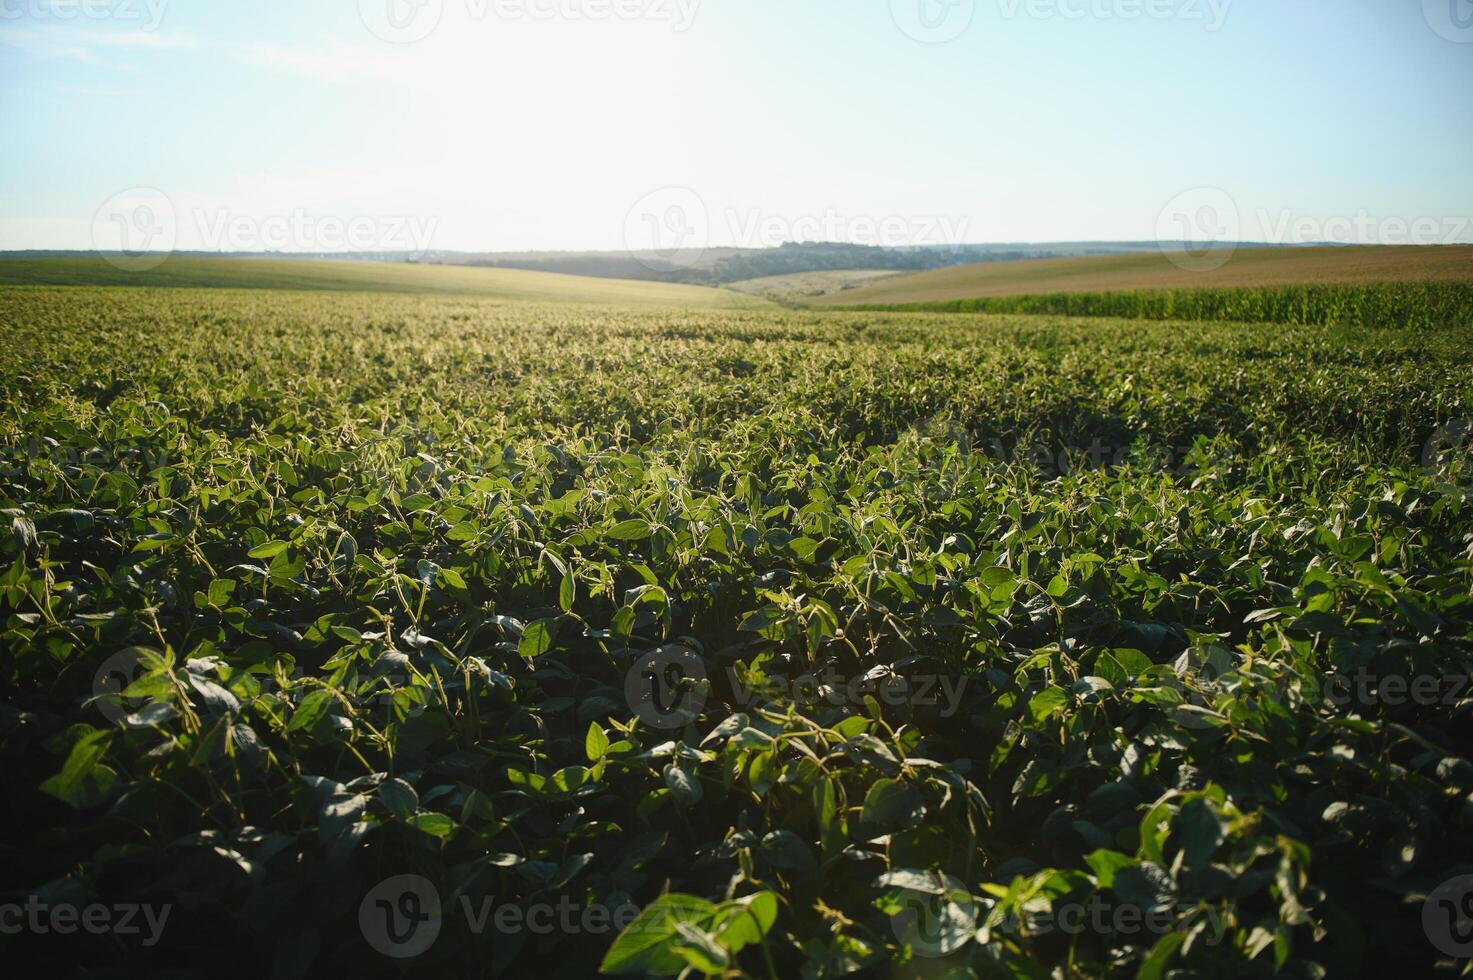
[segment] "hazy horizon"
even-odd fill
[[[1096,241],[1037,241],[995,242],[973,241],[950,244],[899,246],[891,250],[931,249],[941,251],[1028,249],[1102,248],[1137,249],[1143,252],[1184,247],[1191,248],[1249,249],[1262,248],[1416,248],[1467,247],[1468,243],[1383,245],[1375,243],[1351,243],[1316,241],[1288,243],[1241,241],[1204,242],[1200,244],[1172,240]],[[413,249],[370,249],[323,251],[291,250],[196,250],[176,249],[129,250],[127,254],[177,255],[195,257],[269,257],[300,258],[380,255],[417,256]],[[656,249],[571,249],[554,247],[545,249],[494,250],[480,249],[431,249],[423,255],[483,256],[582,255],[620,256],[656,253]],[[739,251],[772,251],[788,248],[888,248],[883,246],[841,242],[807,241],[789,241],[776,246],[706,246],[701,251],[717,253]],[[0,249],[0,257],[28,254],[66,256],[104,256],[116,254],[108,249]]]

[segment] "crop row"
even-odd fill
[[[1133,318],[1157,320],[1228,321],[1243,323],[1272,323],[1307,326],[1346,325],[1387,328],[1430,329],[1473,325],[1473,283],[1394,283],[1377,285],[1341,285],[1319,284],[1292,286],[1173,289],[1021,295],[863,307],[858,309]]]

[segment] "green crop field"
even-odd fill
[[[1441,282],[1407,282],[1376,285],[1321,285],[1164,290],[1143,290],[1093,293],[1053,293],[900,304],[874,304],[851,308],[865,310],[1060,315],[1074,317],[1126,317],[1160,320],[1263,322],[1308,326],[1355,326],[1426,329],[1473,326],[1473,283]],[[774,300],[789,301],[774,295]]]
[[[346,266],[334,287],[303,286],[296,263],[230,271],[175,265],[225,288],[0,288],[0,505],[10,529],[0,554],[1,891],[62,905],[164,908],[137,936],[0,934],[9,963],[44,954],[58,974],[162,977],[187,962],[254,977],[559,976],[1162,978],[1425,976],[1459,969],[1429,942],[1437,886],[1473,861],[1473,512],[1471,327],[1317,327],[1036,316],[696,308],[714,292],[623,284],[645,307],[529,303],[552,277],[460,270],[432,273],[525,286],[365,292]],[[5,262],[7,281],[56,282],[59,272]]]
[[[654,282],[599,278],[519,270],[360,261],[325,261],[298,259],[197,258],[170,256],[157,267],[136,272],[101,258],[0,259],[0,286],[127,286],[168,288],[259,289],[473,295],[513,301],[631,305],[694,309],[761,308],[769,304],[760,298],[712,288]]]
[[[1156,250],[1136,254],[991,263],[946,268],[881,279],[857,288],[806,297],[806,302],[828,305],[862,306],[957,302],[982,298],[1048,294],[1250,289],[1314,286],[1362,286],[1398,283],[1447,283],[1473,287],[1473,246],[1341,246],[1329,247],[1239,249],[1221,257],[1207,253],[1187,255]]]

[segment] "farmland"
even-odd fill
[[[1473,648],[1473,473],[1466,451],[1473,396],[1472,329],[1173,322],[1052,316],[784,310],[727,291],[585,280],[582,304],[531,303],[562,288],[543,274],[466,270],[371,274],[353,268],[304,286],[302,264],[174,265],[176,279],[59,288],[57,266],[3,264],[0,313],[0,504],[12,532],[0,547],[0,762],[6,774],[0,892],[110,908],[139,903],[171,910],[153,945],[122,935],[0,935],[8,956],[44,955],[60,968],[142,975],[214,958],[252,976],[796,976],[1175,977],[1456,975],[1423,923],[1424,898],[1452,875],[1473,872],[1473,718],[1466,681]],[[379,900],[436,927],[421,948],[375,926]],[[552,930],[507,926],[491,909],[557,913]],[[384,891],[410,875],[430,892]]]
[[[353,261],[324,261],[301,259],[265,259],[201,258],[171,256],[157,267],[132,271],[126,263],[94,258],[0,259],[0,286],[124,286],[162,288],[265,289],[339,292],[344,291],[477,296],[510,301],[606,304],[697,309],[760,308],[768,304],[759,298],[706,287],[566,275],[546,272]]]
[[[824,305],[864,306],[940,303],[981,298],[1044,294],[1281,287],[1309,285],[1360,286],[1393,283],[1473,283],[1473,246],[1417,247],[1354,247],[1239,249],[1217,266],[1217,258],[1206,253],[1186,257],[1155,251],[1127,255],[982,264],[940,269],[885,279],[866,286],[807,300]]]
[[[771,276],[731,283],[727,288],[750,295],[767,297],[782,302],[799,302],[809,299],[831,295],[842,291],[856,289],[879,280],[907,275],[884,269],[857,269],[859,270],[818,271]]]

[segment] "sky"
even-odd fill
[[[1473,242],[1473,0],[313,0],[0,0],[0,248],[244,251],[658,249],[825,240],[891,245],[1100,240]]]

